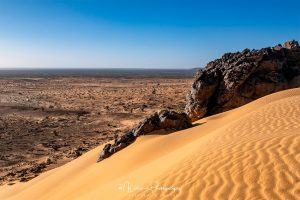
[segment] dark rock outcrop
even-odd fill
[[[137,137],[141,135],[146,135],[154,131],[160,130],[163,129],[169,131],[174,131],[189,128],[192,126],[191,122],[188,116],[184,113],[178,113],[174,111],[164,110],[162,110],[162,111],[154,113],[154,114],[147,118],[134,129],[133,132],[134,136]]]
[[[97,162],[109,157],[115,153],[126,147],[135,141],[138,136],[143,135],[147,135],[151,134],[155,131],[161,130],[165,130],[169,132],[176,131],[192,127],[192,124],[188,116],[184,113],[179,113],[172,111],[167,110],[163,110],[155,113],[143,121],[135,128],[129,132],[120,137],[115,140],[113,144],[106,144],[101,153]]]
[[[204,116],[218,113],[232,109],[243,105],[263,96],[282,90],[299,86],[299,84],[295,84],[291,85],[290,82],[296,77],[300,75],[300,48],[297,41],[289,41],[284,44],[284,46],[278,45],[272,48],[265,48],[258,50],[252,50],[246,49],[241,52],[224,54],[221,58],[208,63],[206,67],[198,71],[191,89],[187,96],[186,112],[193,122],[194,121]]]

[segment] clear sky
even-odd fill
[[[101,67],[108,68],[113,67],[118,68],[122,67],[133,68],[137,67],[146,68],[187,68],[202,67],[209,61],[216,58],[229,51],[239,51],[245,48],[258,48],[275,45],[291,39],[300,40],[300,0],[207,0],[203,1],[177,0],[110,0],[104,1],[82,0],[0,0],[0,68],[25,67],[42,67],[47,68],[68,67],[73,68],[84,67],[88,68]]]

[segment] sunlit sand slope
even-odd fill
[[[292,89],[267,96],[237,109],[200,120],[196,127],[164,136],[151,136],[141,137],[133,144],[109,158],[99,163],[95,162],[101,147],[91,151],[77,159],[59,168],[45,173],[29,182],[9,187],[7,186],[0,188],[0,199],[136,199],[288,199],[300,199],[300,89]]]

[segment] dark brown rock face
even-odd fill
[[[154,114],[147,118],[139,125],[133,130],[134,136],[138,137],[138,136],[142,135],[146,135],[154,131],[163,129],[166,130],[175,130],[173,131],[189,128],[192,126],[191,122],[188,116],[184,113],[178,113],[174,111],[164,110],[162,110],[162,111],[154,113]]]
[[[106,144],[101,153],[99,157],[98,162],[104,159],[109,157],[132,143],[141,135],[148,135],[158,130],[176,131],[192,127],[192,123],[186,113],[179,113],[172,111],[167,110],[163,110],[155,113],[147,118],[142,122],[135,128],[129,132],[114,141],[114,144]]]
[[[191,89],[187,96],[186,112],[193,122],[194,121],[204,116],[218,113],[232,109],[243,105],[263,96],[282,90],[294,87],[300,87],[299,83],[291,85],[292,80],[300,75],[300,48],[297,41],[290,41],[285,43],[283,47],[280,44],[273,48],[265,48],[258,50],[252,50],[246,49],[241,52],[224,54],[221,58],[208,63],[206,67],[198,71]]]

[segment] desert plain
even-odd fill
[[[37,176],[41,173],[62,165],[80,156],[90,150],[125,133],[148,115],[161,109],[171,109],[180,111],[184,110],[186,94],[192,84],[193,73],[189,71],[182,71],[178,73],[161,71],[162,73],[139,72],[135,73],[130,71],[116,74],[110,72],[103,75],[90,73],[88,75],[57,73],[44,73],[15,74],[11,72],[1,74],[0,85],[0,175],[0,185],[12,185],[20,181],[25,182]]]

